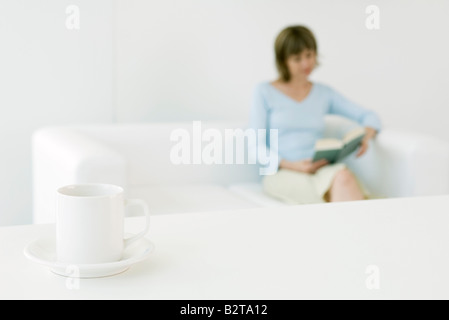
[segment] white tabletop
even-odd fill
[[[0,299],[228,299],[414,299],[449,299],[449,196],[426,197],[378,200],[259,209],[202,213],[176,214],[154,216],[148,237],[157,247],[148,259],[133,266],[125,272],[111,277],[80,280],[76,287],[70,285],[67,278],[53,274],[45,267],[29,261],[23,254],[23,248],[34,239],[50,235],[54,232],[54,225],[36,225],[0,227]],[[138,218],[127,218],[127,232],[137,232],[143,220]]]

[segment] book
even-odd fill
[[[338,162],[342,160],[346,157],[352,153],[358,148],[362,141],[365,135],[365,129],[362,127],[358,127],[353,129],[346,133],[342,139],[329,138],[321,139],[317,140],[315,144],[315,153],[313,158],[313,162],[322,159],[327,159],[330,164]]]

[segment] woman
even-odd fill
[[[255,89],[250,117],[250,127],[254,129],[278,130],[277,150],[279,161],[275,174],[263,176],[264,192],[285,202],[295,204],[358,200],[366,199],[366,193],[354,175],[343,163],[329,164],[323,159],[312,163],[315,141],[321,137],[324,129],[324,118],[326,114],[337,114],[353,120],[365,127],[366,134],[356,156],[364,155],[369,145],[369,140],[374,138],[381,127],[379,117],[373,112],[365,109],[350,101],[327,85],[309,80],[309,76],[317,65],[317,43],[312,32],[304,26],[290,26],[281,31],[275,41],[275,55],[279,78],[271,82],[260,83]],[[263,152],[269,152],[270,144],[269,140],[258,148],[264,148]]]

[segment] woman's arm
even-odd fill
[[[299,172],[302,172],[312,174],[322,167],[328,164],[328,162],[326,159],[322,159],[314,162],[313,163],[311,159],[302,160],[298,161],[288,161],[284,159],[283,158],[280,162],[279,167],[281,168]]]
[[[257,85],[253,92],[252,104],[251,106],[249,120],[249,128],[255,131],[255,135],[257,138],[257,142],[250,141],[251,145],[249,147],[249,158],[263,167],[263,174],[271,174],[276,173],[279,168],[280,159],[277,148],[277,140],[274,146],[272,140],[269,148],[268,144],[270,133],[268,124],[269,120],[269,108],[263,93],[261,85]],[[259,130],[265,130],[266,134],[264,139],[259,139]],[[268,154],[269,156],[269,163],[264,163],[263,159],[264,157],[266,161]],[[261,155],[265,156],[262,158]]]
[[[356,157],[359,157],[363,155],[367,150],[369,145],[369,141],[374,138],[377,134],[377,130],[373,128],[369,127],[365,127],[365,136],[361,143],[361,144],[358,151],[356,155]]]
[[[351,101],[339,93],[335,90],[329,87],[329,92],[330,98],[329,105],[329,113],[343,116],[357,122],[364,127],[373,129],[378,133],[381,129],[381,122],[379,116],[374,111],[366,109],[355,103]],[[367,134],[369,134],[371,138],[375,136],[375,132],[371,132],[368,128]]]
[[[369,141],[374,138],[381,129],[381,122],[379,117],[374,111],[366,109],[360,106],[349,100],[339,93],[333,89],[329,87],[330,93],[330,104],[329,113],[340,115],[355,121],[361,125],[365,127],[366,134],[356,155],[358,157],[364,154],[367,150],[369,145]]]

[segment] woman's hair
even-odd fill
[[[286,63],[288,56],[295,54],[300,54],[304,49],[309,49],[318,54],[316,39],[311,31],[307,27],[298,25],[299,26],[290,26],[282,30],[276,38],[274,47],[275,51],[276,66],[282,80],[289,81],[291,76]],[[316,65],[318,65],[317,61]]]

